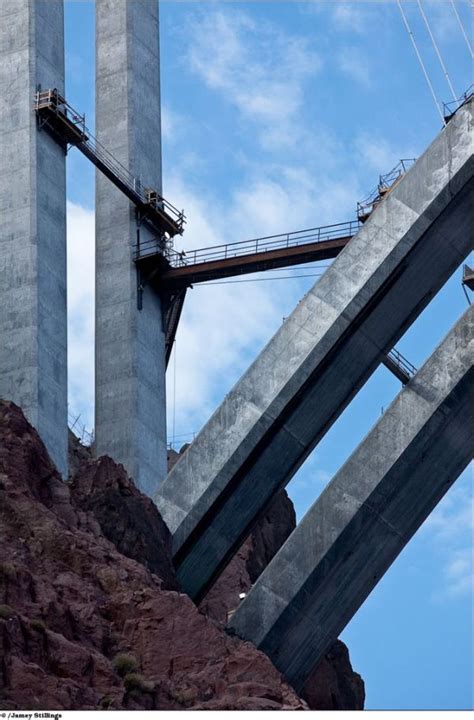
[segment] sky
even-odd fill
[[[441,119],[413,49],[396,2],[221,2],[162,1],[160,7],[163,178],[164,196],[187,213],[188,223],[176,249],[191,249],[355,219],[355,205],[377,185],[379,175],[388,172],[402,158],[417,158],[441,129]],[[395,562],[342,634],[354,667],[366,681],[367,709],[472,709],[473,641],[472,637],[473,513],[472,470],[465,471]],[[248,277],[248,281],[196,286],[188,295],[167,376],[169,441],[176,448],[190,440],[327,265],[323,263]],[[69,408],[89,430],[93,425],[94,244],[94,174],[92,166],[74,149],[68,159]],[[400,390],[400,383],[383,367],[379,368],[294,477],[288,488],[300,518]],[[94,3],[87,0],[66,0],[66,84],[68,101],[85,115],[88,126],[94,127]],[[458,97],[472,84],[472,59],[457,17],[472,44],[472,15],[469,1],[452,2],[423,0],[422,7]],[[467,306],[459,269],[396,347],[419,368]],[[403,0],[403,6],[439,103],[453,98],[416,1]]]

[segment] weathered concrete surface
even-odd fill
[[[142,311],[137,310],[137,277],[132,258],[132,247],[136,240],[135,211],[128,199],[104,177],[97,173],[96,192],[96,411],[95,427],[97,455],[107,454],[123,465],[142,492],[151,495],[166,472],[165,354],[160,301],[150,288],[144,290]],[[151,186],[161,192],[161,157],[158,5],[156,0],[97,0],[96,5],[96,130],[99,141],[146,186]],[[153,236],[142,225],[141,237],[144,242]]]
[[[39,432],[63,477],[67,479],[67,348],[65,155],[60,146],[44,131],[38,132],[33,108],[34,96],[38,83],[44,88],[55,87],[64,93],[64,50],[63,5],[62,0],[1,0],[0,6],[0,398],[10,399],[22,407],[29,420]]]
[[[389,350],[466,256],[473,243],[474,225],[472,221],[473,188],[472,121],[473,102],[461,109],[402,180],[384,200],[365,225],[301,302],[227,397],[169,475],[154,498],[174,537],[175,560],[180,583],[193,598],[199,599],[245,537],[276,491],[288,482],[299,466],[382,360],[384,352]]]
[[[410,539],[471,459],[474,451],[474,307],[470,307],[426,363],[409,383],[330,483],[265,570],[231,620],[230,625],[240,637],[251,641],[266,653],[295,688],[302,688],[307,676],[337,637]]]

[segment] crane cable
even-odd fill
[[[438,112],[441,118],[443,125],[447,124],[432,84],[419,51],[412,31],[409,24],[405,13],[402,7],[400,0],[396,0],[406,29],[412,43],[425,78],[430,90]]]
[[[466,33],[462,22],[456,7],[454,0],[450,0],[451,4],[459,25],[465,41],[472,58],[474,58],[474,54],[473,49],[470,43]]]
[[[453,97],[453,101],[457,101],[457,96],[454,89],[452,84],[446,67],[435,39],[423,8],[421,0],[417,0],[419,9],[429,34],[438,58],[451,92]]]

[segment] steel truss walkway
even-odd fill
[[[170,238],[182,233],[185,221],[184,213],[179,211],[153,188],[143,187],[139,179],[135,177],[95,138],[85,125],[85,116],[80,114],[72,108],[55,88],[36,92],[34,107],[40,128],[46,127],[67,151],[67,145],[75,146],[120,190],[134,203],[141,218],[149,223],[161,235],[166,233]]]
[[[284,267],[335,258],[338,254],[358,231],[361,225],[359,221],[348,222],[258,238],[223,245],[207,247],[180,253],[168,248],[164,252],[168,264],[159,271],[161,287],[176,289],[190,286],[191,284]],[[145,245],[137,245],[135,249],[135,260],[139,266],[152,270],[161,260],[160,253],[151,242]]]

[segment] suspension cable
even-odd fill
[[[452,84],[446,67],[430,26],[424,10],[422,4],[421,0],[417,0],[419,9],[429,34],[438,58],[451,92],[455,102],[457,100],[457,96],[454,89]]]
[[[402,7],[400,0],[396,0],[406,29],[412,43],[425,78],[430,90],[438,112],[444,126],[446,123],[441,108],[425,66],[419,51],[412,31],[409,24],[405,13]]]
[[[465,30],[457,9],[454,0],[450,0],[451,4],[459,25],[465,41],[472,58],[474,58],[474,54],[473,49],[470,43]]]

